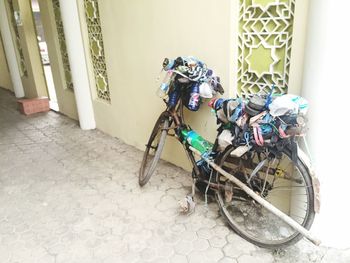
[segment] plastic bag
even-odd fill
[[[307,100],[299,96],[290,94],[285,94],[273,100],[269,106],[270,114],[275,117],[278,116],[286,115],[291,114],[299,114],[297,113],[305,114],[307,113],[308,105],[308,104]]]
[[[218,137],[218,149],[220,152],[225,150],[227,146],[231,145],[234,138],[230,130],[223,130],[219,136]]]

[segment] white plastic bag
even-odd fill
[[[200,84],[199,89],[200,96],[204,98],[212,98],[213,96],[213,91],[209,84],[205,82],[204,82]]]
[[[231,132],[232,131],[227,130],[223,130],[219,136],[218,137],[218,147],[219,151],[223,151],[227,148],[226,147],[232,144],[232,139],[233,141],[234,137]]]
[[[273,100],[272,102],[269,106],[270,114],[275,117],[284,115],[289,114],[296,114],[300,113],[305,114],[307,113],[308,105],[308,104],[307,100],[299,96],[290,94],[285,94]]]

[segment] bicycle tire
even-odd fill
[[[144,186],[149,181],[155,170],[162,153],[165,143],[166,137],[168,132],[169,124],[170,123],[169,118],[164,111],[159,117],[155,124],[149,139],[144,153],[143,158],[139,172],[139,185]],[[151,149],[155,150],[154,154],[152,159],[149,158],[152,157]],[[156,142],[155,147],[153,144]]]
[[[248,196],[244,202],[239,195],[244,195],[238,187],[233,192],[231,204],[233,208],[226,203],[225,196],[227,190],[218,190],[216,193],[216,198],[222,214],[227,220],[232,229],[240,236],[246,240],[260,247],[274,249],[289,246],[299,241],[303,236],[281,220],[251,199]],[[299,158],[295,164],[291,160],[291,152],[285,149],[282,154],[291,161],[293,169],[293,179],[280,178],[283,180],[290,180],[289,186],[292,188],[298,183],[294,169],[298,170],[304,185],[302,186],[305,191],[304,198],[300,187],[295,186],[295,189],[291,189],[288,199],[289,212],[283,211],[286,213],[307,229],[310,229],[314,219],[315,214],[314,207],[314,194],[311,177],[307,169]],[[219,166],[230,173],[235,170],[234,175],[243,178],[244,174],[240,175],[237,171],[242,168],[242,162],[246,161],[249,162],[248,153],[241,157],[246,159],[240,159],[229,155],[235,148],[230,146],[215,160]],[[284,192],[279,190],[280,194],[269,198],[270,192],[275,188],[284,188],[287,182],[282,182],[281,186],[273,187],[265,199],[274,205],[281,210],[286,209],[284,204],[281,192]],[[301,199],[306,200],[305,213],[301,219],[301,211],[299,211],[299,198],[301,203]],[[215,178],[217,183],[223,183],[223,178],[216,171]],[[234,165],[230,166],[229,158],[232,163],[235,158],[238,162],[240,167]],[[282,235],[280,239],[272,240],[273,236],[278,234]],[[275,168],[268,166],[267,171]],[[294,190],[296,197],[291,196]],[[285,191],[284,195],[289,195]],[[295,216],[293,213],[299,213]]]

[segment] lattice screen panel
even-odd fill
[[[21,40],[20,36],[16,22],[14,15],[15,9],[14,11],[13,1],[11,0],[7,0],[10,11],[11,25],[11,26],[15,35],[15,43],[17,51],[19,57],[20,67],[20,71],[23,76],[28,76],[28,74],[26,64],[24,57],[22,48],[21,44]]]
[[[52,0],[56,25],[57,30],[58,34],[58,38],[60,49],[62,62],[63,64],[66,87],[69,89],[74,90],[74,88],[72,80],[71,71],[68,54],[66,46],[66,41],[64,31],[63,24],[61,16],[60,5],[59,0]]]
[[[240,0],[239,21],[239,32],[238,85],[238,94],[244,97],[257,93],[266,93],[270,91],[272,85],[275,85],[275,92],[280,93],[287,93],[288,89],[289,76],[293,31],[293,27],[295,4],[295,0]]]
[[[98,98],[102,99],[110,103],[110,93],[106,66],[102,33],[98,5],[98,0],[84,0],[85,11],[88,33],[91,58],[94,72],[96,87]]]

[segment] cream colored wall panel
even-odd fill
[[[101,1],[85,0],[89,2],[94,2],[98,5],[100,28],[103,39],[104,59],[108,75],[108,83],[110,91],[110,104],[102,101],[97,96],[94,70],[91,60],[88,65],[93,96],[97,127],[139,148],[143,149],[155,120],[164,107],[163,102],[154,95],[159,83],[154,82],[160,71],[162,61],[164,57],[174,58],[183,55],[193,55],[203,60],[220,75],[226,91],[225,96],[234,97],[237,91],[239,80],[239,42],[241,11],[242,4],[250,1],[237,0],[225,1],[195,0],[189,1],[151,0],[146,2],[141,0],[122,0],[118,1],[108,0]],[[288,44],[281,49],[285,50],[286,58],[279,54],[278,60],[284,63],[282,74],[280,79],[281,87],[291,93],[299,93],[303,60],[303,50],[305,34],[305,23],[308,1],[295,0],[275,1],[263,1],[263,7],[271,6],[278,9],[275,13],[281,17],[274,18],[270,13],[269,25],[265,25],[273,35],[280,36],[281,41]],[[215,117],[211,116],[209,109],[204,103],[198,113],[187,112],[186,115],[191,126],[205,137],[214,140],[216,131]],[[168,146],[165,151],[164,158],[182,166],[186,166],[182,157],[184,152],[176,147],[174,151]],[[78,0],[79,4],[87,58],[90,50],[89,37],[85,17],[83,0]],[[280,23],[281,32],[270,29],[276,23]],[[251,5],[256,6],[260,5],[261,1],[252,1]],[[257,59],[250,59],[250,63],[256,63]],[[287,36],[288,40],[283,40],[283,36]]]
[[[0,78],[0,87],[2,87],[10,90],[13,91],[13,88],[11,78],[8,67],[7,59],[6,58],[2,40],[2,37],[0,33],[0,73],[1,71]]]
[[[65,49],[65,39],[63,29],[63,25],[61,20],[59,2],[58,0],[39,0],[42,21],[43,21],[44,32],[47,44],[50,63],[52,71],[59,108],[60,112],[72,118],[77,120],[78,116],[74,92],[67,51]],[[60,38],[58,32],[60,30]]]
[[[21,67],[22,75],[21,77],[26,97],[31,98],[41,96],[48,96],[46,85],[45,78],[38,46],[36,32],[32,14],[31,3],[30,1],[15,0],[7,1],[6,0],[8,14],[11,19],[13,18],[13,11],[19,11],[21,16],[22,24],[20,25],[15,25],[12,19],[12,27],[11,29],[14,40],[17,41],[19,59]]]
[[[159,84],[155,81],[159,74],[164,57],[174,58],[185,55],[194,55],[204,61],[220,76],[227,94],[233,95],[232,78],[233,51],[232,40],[232,6],[231,1],[224,1],[198,0],[188,1],[152,0],[148,1],[136,0],[123,0],[119,1],[105,0],[98,3],[110,92],[111,104],[105,103],[97,98],[95,88],[95,81],[93,67],[89,65],[91,88],[94,95],[94,106],[97,128],[121,139],[127,143],[135,146],[143,150],[155,121],[164,108],[164,103],[155,94]],[[186,115],[191,126],[205,137],[211,140],[215,140],[216,122],[205,102],[198,113],[188,112]],[[163,157],[180,166],[189,167],[184,153],[180,146],[166,148]],[[78,0],[86,50],[86,57],[90,56],[83,1]]]
[[[305,43],[307,36],[308,16],[309,4],[310,0],[296,0],[295,13],[293,36],[293,40],[291,54],[290,74],[289,83],[289,87],[288,91],[292,94],[301,94],[302,86],[302,82],[304,66]]]

